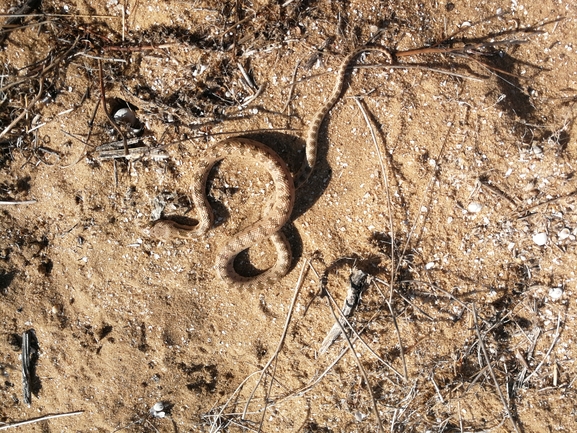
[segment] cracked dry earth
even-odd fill
[[[571,1],[396,2],[342,1],[73,1],[64,3],[46,0],[1,43],[0,179],[0,427],[46,415],[82,411],[78,414],[13,428],[18,432],[189,432],[193,431],[364,432],[383,430],[398,432],[571,432],[577,430],[576,389],[576,144],[574,127],[577,81],[577,6]],[[145,235],[152,221],[162,216],[185,222],[195,218],[189,188],[197,163],[219,139],[240,135],[264,142],[284,159],[294,174],[301,165],[307,124],[332,91],[336,71],[345,55],[367,42],[385,47],[395,54],[394,68],[376,53],[359,58],[347,81],[347,89],[320,128],[318,163],[306,186],[298,190],[294,212],[284,231],[295,255],[288,275],[268,287],[240,290],[222,283],[213,270],[217,250],[234,234],[258,220],[274,189],[267,172],[240,160],[225,160],[210,174],[208,192],[217,225],[205,237],[158,242]],[[341,336],[323,356],[318,349],[334,322],[327,297],[320,296],[320,281],[341,306],[354,268],[373,278],[349,321],[365,343],[352,335],[354,354]],[[103,159],[96,146],[120,140],[101,108],[100,58],[108,112],[129,106],[143,127],[137,141],[155,150],[138,158]],[[32,328],[37,338],[31,405],[23,403],[20,366],[21,335]],[[274,248],[266,241],[238,257],[236,269],[247,276],[273,265]],[[258,387],[259,373],[275,354],[290,312],[283,345]],[[308,259],[310,263],[292,309],[298,277]],[[19,3],[1,0],[0,11],[6,14]],[[131,140],[134,134],[124,123],[120,127]]]

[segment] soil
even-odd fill
[[[181,432],[202,431],[359,432],[384,430],[394,432],[577,432],[576,390],[577,328],[575,122],[577,95],[577,4],[569,1],[512,2],[322,1],[75,1],[63,3],[45,0],[2,41],[0,179],[0,426],[52,414],[82,413],[13,428],[18,432]],[[296,174],[302,161],[307,125],[333,90],[336,71],[347,54],[366,43],[385,47],[395,55],[394,67],[376,52],[359,57],[347,80],[346,89],[320,129],[318,162],[306,186],[299,189],[291,221],[284,230],[293,249],[293,268],[283,279],[269,286],[244,289],[225,285],[214,271],[215,255],[231,236],[258,220],[275,190],[267,173],[247,162],[225,160],[211,172],[207,190],[216,225],[205,237],[160,242],[147,236],[147,228],[159,217],[191,222],[195,214],[188,190],[196,162],[224,137],[241,136],[257,139],[275,150]],[[369,274],[369,284],[349,321],[362,340],[339,337],[325,354],[318,349],[335,321],[327,294],[342,306],[354,268]],[[101,90],[105,90],[107,112],[130,106],[139,122],[118,125],[125,136],[156,152],[129,159],[104,159],[99,145],[122,140],[103,110]],[[235,267],[248,276],[275,263],[274,249],[266,242],[240,255]],[[35,334],[31,404],[24,404],[20,366],[23,332]],[[2,0],[0,12],[13,14],[15,3]]]

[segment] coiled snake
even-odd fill
[[[251,160],[265,167],[272,177],[275,187],[272,205],[260,220],[233,236],[218,252],[215,267],[220,278],[227,284],[240,286],[255,285],[279,279],[289,271],[292,259],[290,245],[280,229],[289,221],[295,198],[295,190],[306,183],[316,163],[318,136],[319,130],[327,114],[339,99],[343,89],[347,69],[357,56],[365,52],[377,51],[385,55],[388,61],[393,61],[390,52],[383,48],[371,47],[363,47],[352,52],[341,63],[332,94],[325,104],[317,111],[310,124],[306,140],[304,161],[294,180],[285,162],[271,149],[262,143],[244,138],[231,138],[223,140],[210,149],[210,156],[202,160],[195,171],[191,188],[191,194],[197,215],[194,225],[185,225],[166,219],[158,220],[150,230],[151,236],[164,240],[176,237],[182,238],[197,237],[206,234],[213,224],[214,217],[206,196],[206,183],[211,168],[218,162],[226,158],[238,158]],[[238,254],[265,239],[269,239],[276,249],[277,259],[273,266],[255,277],[246,277],[238,274],[234,268],[234,260]]]

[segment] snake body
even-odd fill
[[[295,200],[295,191],[306,183],[316,164],[319,131],[326,116],[339,99],[344,87],[347,68],[360,53],[375,51],[383,53],[390,62],[393,58],[386,49],[374,47],[363,47],[352,52],[341,63],[331,96],[315,114],[309,126],[305,146],[305,156],[302,166],[293,179],[285,162],[269,147],[259,142],[244,138],[230,138],[217,143],[210,151],[210,156],[200,162],[193,178],[191,192],[197,215],[195,224],[187,225],[179,224],[171,220],[158,220],[150,232],[153,236],[162,239],[170,237],[195,237],[205,235],[213,224],[213,214],[206,195],[206,184],[210,170],[217,162],[227,158],[249,159],[258,164],[262,164],[270,174],[276,187],[272,205],[261,219],[232,237],[218,252],[215,267],[220,278],[227,284],[241,286],[258,285],[279,279],[289,271],[292,259],[290,246],[281,229],[289,220]],[[234,261],[237,254],[268,238],[276,249],[277,259],[274,265],[256,277],[246,277],[238,274],[234,268]]]

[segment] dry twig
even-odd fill
[[[39,86],[39,90],[37,94],[33,99],[13,121],[0,133],[0,138],[1,138],[8,134],[21,119],[30,112],[31,109],[33,108],[40,98],[44,90],[43,85],[43,80],[41,77]]]
[[[475,328],[477,334],[479,345],[485,359],[485,362],[495,386],[498,394],[502,402],[504,408],[511,422],[516,433],[520,433],[519,427],[517,425],[516,421],[511,412],[508,404],[503,395],[496,377],[492,367],[490,359],[486,350],[484,342],[481,335],[478,323],[478,319],[475,305],[473,303],[472,307],[473,317]]]
[[[46,415],[41,417],[23,421],[13,423],[2,426],[0,426],[0,430],[6,430],[15,427],[19,427],[25,425],[41,422],[46,420],[77,415],[84,413],[84,411],[76,411],[74,412],[65,413],[50,415]]]
[[[248,407],[256,391],[268,369],[274,361],[276,366],[276,362],[278,355],[282,349],[288,330],[294,309],[294,307],[302,286],[306,272],[309,266],[309,260],[306,260],[303,266],[294,290],[293,298],[288,312],[283,331],[276,350],[262,370],[259,378],[245,405],[242,415],[243,420],[244,419],[248,410]],[[263,411],[263,419],[266,412],[266,405]],[[272,385],[272,378],[271,383]]]
[[[107,108],[105,91],[102,64],[102,62],[99,58],[98,63],[99,68],[100,90],[100,96],[103,110],[107,118],[109,123],[116,131],[122,139],[124,147],[124,155],[128,157],[129,153],[128,146],[125,134],[122,131],[109,113]]]
[[[367,278],[367,274],[357,269],[354,269],[349,278],[349,287],[345,298],[343,307],[341,311],[342,319],[340,324],[335,323],[321,344],[318,353],[321,355],[325,353],[336,339],[339,337],[345,319],[351,315],[358,304],[361,296],[368,284]]]
[[[0,44],[2,44],[10,32],[21,22],[23,18],[27,17],[31,12],[40,6],[41,0],[26,0],[23,4],[14,14],[7,15],[8,17],[5,22],[3,26],[1,26],[0,37]]]
[[[395,256],[394,252],[395,240],[395,233],[393,217],[393,209],[387,173],[382,153],[378,144],[375,132],[368,115],[364,107],[359,98],[354,99],[362,113],[372,138],[376,153],[377,153],[381,169],[382,177],[386,194],[389,217],[389,227],[391,239],[391,249],[390,253],[391,261],[391,268],[390,287],[392,288],[396,279],[397,270],[395,266]],[[389,302],[392,302],[392,291],[390,289]]]
[[[377,421],[378,425],[379,431],[384,433],[384,430],[374,395],[371,386],[368,376],[355,350],[351,340],[338,317],[335,310],[336,303],[334,299],[326,287],[325,286],[324,290],[327,295],[329,299],[329,305],[332,314],[336,322],[341,329],[341,331],[345,338],[351,351],[353,354],[359,368],[364,379],[370,396]],[[342,316],[345,320],[346,320],[346,317]],[[339,311],[340,315],[342,313]]]
[[[562,315],[558,314],[558,318],[556,330],[555,335],[553,341],[546,354],[539,364],[538,365],[533,372],[526,377],[523,382],[525,383],[526,382],[533,376],[538,372],[545,362],[549,357],[560,336],[561,316]]]
[[[0,201],[0,205],[21,205],[34,204],[38,201],[34,200],[25,200],[23,201]]]

